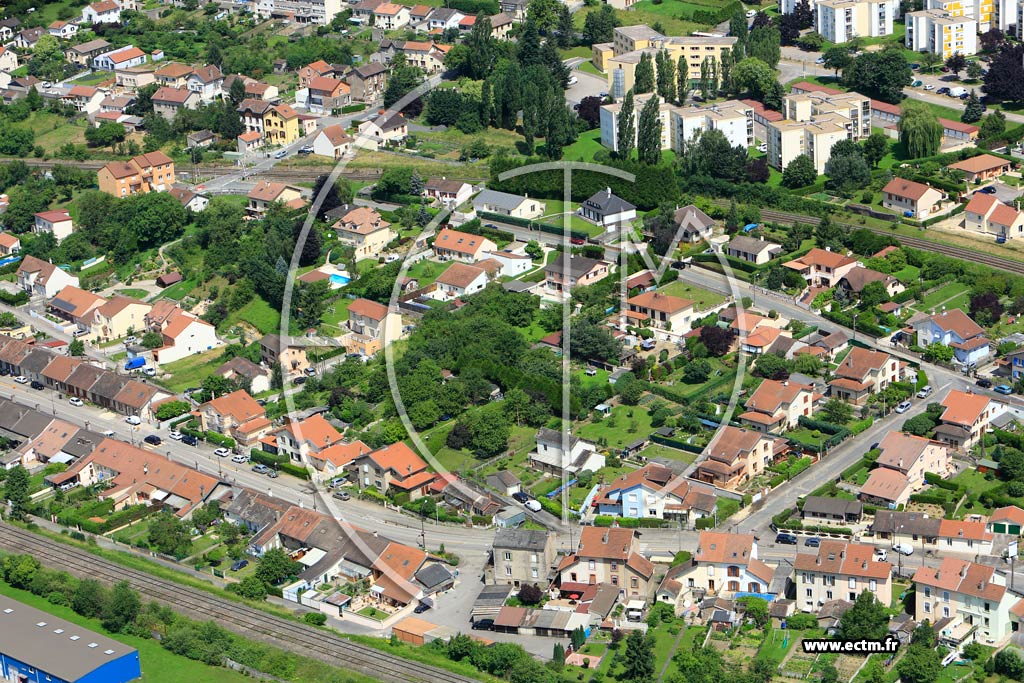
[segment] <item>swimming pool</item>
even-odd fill
[[[345,275],[337,274],[331,274],[329,277],[331,283],[333,287],[338,288],[342,287],[348,284],[351,280],[351,278]]]

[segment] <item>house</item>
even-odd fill
[[[377,259],[386,249],[388,244],[397,238],[397,234],[391,229],[391,224],[383,219],[375,209],[367,207],[356,207],[347,211],[332,227],[336,233],[340,242],[353,247],[356,259]]]
[[[993,180],[1011,171],[1014,166],[1013,162],[1004,159],[990,154],[981,154],[950,165],[946,168],[962,172],[966,180],[971,183],[976,184]]]
[[[457,207],[467,201],[473,193],[473,186],[469,183],[463,181],[451,180],[441,177],[441,178],[429,178],[425,184],[425,196],[436,200],[442,205],[449,208]]]
[[[577,474],[585,469],[595,473],[605,465],[605,456],[598,452],[595,444],[572,435],[565,439],[560,431],[544,428],[537,431],[535,450],[529,454],[530,466],[534,469],[557,476]]]
[[[373,12],[374,22],[375,27],[386,31],[399,29],[409,24],[410,17],[409,12],[409,8],[403,5],[387,2],[383,2],[376,7]]]
[[[76,34],[79,28],[77,24],[67,22],[62,20],[58,20],[51,23],[47,28],[48,34],[62,40],[69,40]]]
[[[1024,231],[1024,213],[998,200],[996,196],[975,192],[966,206],[964,212],[964,225],[965,229],[996,236],[997,240],[1006,240],[1021,236]]]
[[[17,254],[21,251],[21,243],[19,238],[11,233],[5,232],[0,232],[0,256],[9,256]]]
[[[862,592],[870,591],[882,605],[890,604],[892,597],[891,566],[889,562],[876,561],[873,546],[830,539],[822,539],[816,553],[798,553],[794,562],[794,579],[797,603],[803,612],[815,612],[827,602],[840,599],[854,603]]]
[[[993,534],[1006,534],[1012,536],[1020,536],[1024,527],[1024,510],[1014,505],[996,508],[989,517],[986,523],[986,531]]]
[[[116,295],[106,301],[94,311],[90,327],[92,335],[99,341],[105,341],[122,338],[137,331],[146,329],[145,319],[152,306],[139,300],[121,295]]]
[[[258,394],[270,390],[270,373],[268,369],[241,356],[237,356],[222,364],[214,371],[215,375],[237,382],[242,383],[250,394]]]
[[[94,58],[92,63],[94,69],[107,71],[124,70],[140,66],[146,63],[146,53],[134,46],[126,46],[121,48],[101,54]]]
[[[401,315],[397,312],[393,312],[386,306],[364,298],[358,298],[351,302],[348,309],[348,319],[345,324],[348,332],[342,339],[348,353],[357,353],[361,356],[372,357],[382,349],[386,339],[385,334],[390,332],[389,341],[397,338],[401,333]]]
[[[500,264],[499,275],[503,277],[515,277],[533,269],[533,262],[530,256],[524,253],[518,253],[518,249],[511,249],[507,247],[499,251],[492,251],[484,253],[485,261],[494,261]]]
[[[489,17],[491,28],[491,36],[497,40],[507,40],[514,21],[511,16],[503,12],[497,14]]]
[[[249,215],[257,217],[261,216],[267,211],[271,204],[278,202],[291,206],[296,202],[302,202],[302,194],[300,189],[286,184],[264,180],[257,183],[255,187],[247,194],[248,202],[246,210]]]
[[[545,204],[535,199],[488,189],[483,189],[473,200],[473,208],[478,213],[487,213],[529,220],[541,217],[545,210]]]
[[[676,237],[683,243],[693,244],[711,239],[714,228],[714,221],[705,213],[693,205],[688,205],[683,207],[677,207],[673,214],[673,223],[676,228]],[[626,220],[630,220],[627,216]]]
[[[135,66],[115,70],[115,85],[128,91],[132,92],[136,92],[140,89],[155,82],[155,77],[152,70],[144,66]]]
[[[433,244],[433,249],[435,257],[442,261],[454,260],[472,263],[481,259],[484,252],[496,251],[497,245],[491,240],[481,236],[454,230],[450,228],[444,228],[437,235]]]
[[[882,190],[883,195],[882,206],[900,213],[905,216],[922,220],[937,213],[941,208],[941,202],[946,198],[943,193],[927,185],[900,178],[893,178]]]
[[[745,410],[738,418],[742,425],[766,434],[778,434],[797,427],[801,416],[809,417],[813,415],[816,396],[813,387],[788,380],[780,381],[765,379],[746,401]]]
[[[492,545],[490,571],[485,571],[485,580],[491,584],[504,584],[518,588],[524,585],[538,585],[542,588],[546,586],[548,575],[555,562],[556,556],[555,536],[543,530],[513,529],[497,529]]]
[[[833,524],[844,527],[859,524],[863,516],[863,502],[818,496],[807,496],[801,509],[801,520],[806,524]]]
[[[314,137],[312,141],[313,154],[337,160],[349,155],[351,151],[353,140],[345,131],[344,127],[339,124],[323,127]]]
[[[193,72],[193,67],[188,65],[176,62],[168,62],[152,72],[159,85],[175,89],[187,89],[188,78]]]
[[[79,330],[88,330],[95,310],[103,304],[106,300],[99,296],[73,285],[68,285],[60,290],[47,304],[47,310],[53,315],[59,318],[76,324]]]
[[[24,50],[32,50],[41,37],[46,31],[41,28],[28,28],[21,31],[15,35],[13,43],[14,47]]]
[[[996,405],[987,396],[953,389],[947,395],[940,404],[945,408],[940,417],[940,422],[935,429],[935,439],[954,449],[968,451],[973,448],[984,433],[996,411]]]
[[[223,91],[224,75],[216,65],[207,65],[193,69],[186,79],[186,87],[188,91],[197,95],[201,102],[208,103],[220,97]]]
[[[375,150],[382,146],[386,146],[390,143],[396,143],[408,137],[408,121],[400,114],[395,113],[390,116],[380,115],[374,119],[361,123],[358,129],[359,135],[356,140],[357,145],[371,150]]]
[[[16,31],[20,28],[21,24],[20,20],[15,17],[8,17],[0,20],[0,41],[8,41],[12,39]]]
[[[805,279],[809,286],[833,287],[836,283],[858,264],[857,260],[851,257],[828,250],[817,248],[813,248],[805,255],[783,264],[783,266],[799,272]]]
[[[221,343],[217,337],[215,327],[191,313],[176,307],[161,325],[154,330],[161,334],[163,346],[152,350],[152,358],[155,363],[164,364],[173,362],[195,354],[210,350]],[[153,309],[148,317],[152,319]]]
[[[179,201],[187,210],[197,213],[205,210],[209,203],[209,199],[206,195],[199,194],[183,186],[174,186],[169,189],[169,194]],[[177,280],[170,282],[166,279],[170,274],[157,277],[157,284],[163,288],[182,280],[179,273]]]
[[[486,477],[486,484],[503,495],[510,496],[521,491],[522,487],[521,482],[517,476],[512,472],[508,470],[500,470]]]
[[[688,594],[698,599],[708,596],[731,597],[738,593],[767,594],[775,573],[774,569],[758,558],[757,541],[753,535],[701,531],[697,548],[690,563],[684,563],[673,579],[680,583],[682,595]]]
[[[713,514],[717,501],[717,496],[711,488],[681,478],[669,468],[655,463],[649,463],[641,468],[622,475],[606,485],[601,486],[598,496],[594,500],[598,514],[626,518],[645,518],[676,519],[686,523]]]
[[[887,296],[890,298],[906,290],[905,286],[892,276],[870,269],[862,267],[858,265],[848,271],[846,275],[839,279],[836,286],[843,290],[847,301],[855,301],[859,296],[867,284],[874,282],[883,282]]]
[[[724,251],[726,256],[757,265],[763,265],[782,253],[783,249],[780,245],[765,241],[763,237],[758,239],[742,235],[733,238],[726,245]]]
[[[260,132],[252,131],[248,131],[241,134],[236,138],[237,150],[240,154],[247,156],[251,155],[263,146],[262,135]]]
[[[94,58],[107,51],[111,44],[105,40],[98,38],[78,45],[67,48],[64,53],[67,61],[78,66],[87,67],[91,63]],[[0,64],[3,60],[3,56],[0,54]]]
[[[587,526],[582,528],[578,546],[575,552],[562,558],[558,565],[561,590],[581,593],[589,586],[600,584],[610,584],[618,589],[620,597],[633,600],[647,600],[654,566],[639,553],[639,543],[635,530],[620,528],[604,528]]]
[[[67,285],[79,286],[79,278],[52,264],[27,254],[22,260],[16,273],[16,280],[19,288],[34,297],[44,297],[49,300]]]
[[[924,565],[914,573],[915,607],[914,617],[919,623],[927,620],[935,625],[939,642],[957,647],[968,642],[995,643],[1003,641],[1013,630],[1016,609],[1010,610],[1021,600],[1018,595],[1007,590],[1005,575],[992,566],[945,556],[938,567]]]
[[[458,28],[460,21],[467,16],[455,9],[444,7],[432,9],[426,18],[425,25],[421,26],[421,30],[428,32],[435,31],[443,32],[448,29],[454,28]]]
[[[312,452],[308,454],[309,461],[317,471],[315,478],[322,481],[329,481],[343,474],[353,461],[371,450],[371,448],[361,441],[357,440],[353,442],[344,442],[338,443],[316,452]]]
[[[878,393],[891,384],[900,380],[901,374],[901,362],[883,352],[857,347],[853,347],[834,372],[835,378],[829,382],[834,397],[862,406],[870,394]]]
[[[434,298],[444,301],[473,294],[484,289],[491,278],[492,272],[496,274],[501,265],[493,262],[489,263],[482,261],[479,266],[475,266],[460,262],[452,263],[435,281],[437,287],[433,294]],[[485,265],[494,265],[495,267],[489,272]]]
[[[265,336],[260,340],[261,362],[266,366],[272,368],[277,365],[281,366],[285,375],[303,373],[310,364],[304,347],[287,343],[282,343],[282,339],[276,334],[270,334]]]
[[[11,49],[1,46],[0,47],[0,72],[9,73],[18,68],[18,59],[16,53]]]
[[[654,330],[654,338],[666,341],[678,340],[691,329],[691,323],[695,316],[694,301],[654,291],[647,291],[627,299],[625,316],[633,325]]]
[[[247,391],[241,389],[219,397],[215,397],[199,406],[198,411],[201,429],[218,433],[233,438],[239,446],[247,448],[256,447],[260,439],[272,429],[272,423],[267,419],[265,409],[256,402]]]
[[[701,457],[698,461],[694,477],[700,481],[722,488],[731,489],[765,471],[775,458],[776,448],[784,447],[785,442],[757,431],[725,425],[716,435],[704,450]]]
[[[113,0],[101,0],[103,1],[93,3],[85,7],[82,12],[82,24],[101,24],[108,23],[113,24],[120,23],[120,6]]]
[[[288,456],[292,462],[303,462],[303,459],[320,453],[331,446],[342,443],[342,434],[321,415],[318,413],[302,420],[287,419],[285,425],[272,431],[262,439],[264,449],[277,454]]]
[[[372,62],[355,66],[345,75],[350,87],[350,93],[352,100],[360,102],[374,102],[381,98],[387,86],[388,69],[383,65],[377,62]]]
[[[306,107],[311,113],[330,114],[337,112],[351,101],[349,85],[341,80],[325,76],[318,76],[309,80],[307,87]]]
[[[353,459],[351,469],[355,474],[359,488],[374,488],[382,494],[386,494],[393,489],[409,494],[410,500],[414,500],[426,494],[427,486],[434,480],[435,475],[427,470],[427,464],[408,446],[403,442],[399,442],[370,452]]]
[[[589,222],[604,227],[606,231],[610,232],[622,227],[629,227],[636,218],[636,207],[615,195],[611,192],[610,187],[603,191],[599,191],[583,202],[577,211],[578,216]],[[693,212],[698,212],[704,217],[708,217],[694,207]]]
[[[929,472],[944,477],[949,476],[953,470],[952,462],[947,449],[943,444],[924,438],[900,432],[889,432],[877,446],[881,451],[876,464],[860,492],[860,498],[867,502],[889,506],[892,510],[908,502],[911,495],[920,491],[926,486],[925,474]]]
[[[187,519],[193,511],[211,499],[215,501],[227,493],[227,485],[218,479],[171,460],[153,451],[140,448],[106,437],[96,448],[65,471],[52,476],[48,482],[55,486],[74,481],[84,487],[104,483],[98,499],[113,501],[115,511],[135,505],[155,506],[171,512],[180,518]]]
[[[277,104],[263,110],[259,130],[265,143],[286,146],[298,140],[302,134],[301,117],[289,104]],[[240,108],[246,103],[255,101],[264,104],[270,104],[260,100],[244,100]]]
[[[970,366],[985,361],[991,354],[991,343],[982,327],[975,322],[960,308],[953,308],[937,314],[919,314],[908,319],[907,324],[915,334],[917,346],[925,347],[937,343],[952,347],[954,359],[958,364]]]
[[[334,67],[323,60],[318,60],[298,69],[299,89],[306,88],[312,79],[322,77],[330,77],[336,75]]]
[[[67,210],[61,209],[42,212],[35,214],[34,219],[33,232],[37,234],[48,233],[52,234],[58,244],[64,239],[72,234],[74,228],[72,218]]]
[[[98,185],[100,190],[119,198],[135,194],[143,194],[155,191],[167,191],[176,182],[174,161],[160,150],[139,155],[127,161],[115,161],[109,163],[98,171]]]
[[[546,290],[556,296],[568,295],[571,289],[575,287],[593,284],[607,277],[611,271],[611,264],[604,261],[578,256],[569,255],[559,252],[558,256],[544,268]]]
[[[77,111],[89,114],[95,114],[99,112],[101,107],[101,103],[105,97],[105,93],[97,88],[91,86],[75,85],[68,90],[66,94],[62,98],[63,101],[71,105]]]

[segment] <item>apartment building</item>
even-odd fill
[[[377,302],[362,298],[357,298],[349,306],[348,311],[349,317],[345,324],[348,332],[342,339],[348,353],[357,353],[363,356],[373,356],[383,347],[386,332],[390,332],[390,339],[396,339],[401,334],[401,313],[390,311],[388,307]]]
[[[824,604],[833,600],[855,601],[862,592],[869,591],[884,605],[890,604],[892,596],[891,589],[891,563],[874,560],[874,546],[835,540],[822,540],[816,554],[798,552],[794,564],[797,604],[803,612],[815,612]]]
[[[928,620],[935,625],[940,643],[956,646],[973,641],[988,644],[999,642],[1012,633],[1014,613],[1010,610],[1021,598],[1007,589],[1005,575],[991,566],[945,556],[938,567],[924,566],[915,572],[913,579],[915,590],[915,618],[919,623]]]
[[[925,0],[923,10],[936,10],[944,12],[953,17],[966,17],[974,19],[977,23],[979,33],[986,33],[993,24],[999,4],[997,0]],[[1013,18],[1009,16],[1009,22],[1013,23]],[[1003,11],[1007,9],[1004,3]]]
[[[754,143],[754,132],[753,109],[750,105],[733,100],[703,107],[682,107],[659,101],[659,117],[661,121],[661,149],[679,152],[703,130],[720,130],[732,146],[748,147]],[[618,150],[618,130],[622,101],[600,107],[601,143],[614,151]],[[634,135],[638,136],[639,128],[638,123],[640,111],[653,94],[646,94],[634,97]],[[637,137],[633,137],[633,146],[637,144]]]
[[[814,7],[815,28],[827,41],[835,43],[844,43],[855,37],[868,38],[887,36],[893,34],[893,20],[899,16],[900,8],[899,0],[818,0]]]
[[[287,456],[294,462],[302,462],[304,458],[311,457],[332,446],[343,442],[342,434],[320,414],[316,414],[303,420],[290,420],[283,426],[273,431],[263,439],[263,450]]]
[[[530,585],[536,584],[542,587],[546,585],[548,574],[556,559],[555,536],[542,530],[499,528],[496,532],[492,546],[491,571],[486,573],[485,577],[490,579],[487,583],[510,585],[517,589],[525,584]]]
[[[173,160],[161,151],[156,151],[139,155],[127,161],[115,161],[109,163],[98,171],[98,185],[100,190],[116,197],[124,197],[135,194],[143,194],[155,191],[168,191],[175,182],[175,169]]]
[[[308,24],[323,25],[330,24],[343,8],[343,0],[257,0],[254,4],[255,14],[261,19],[268,19],[274,17],[287,18],[299,24]]]
[[[916,52],[927,51],[946,59],[957,53],[967,56],[977,54],[977,40],[978,22],[970,16],[955,16],[940,9],[929,9],[907,13],[905,17],[906,27],[905,44],[907,48]]]
[[[272,424],[266,416],[266,411],[244,390],[238,390],[229,394],[214,398],[201,405],[198,410],[201,428],[206,431],[212,431],[234,438],[241,447],[255,447],[260,438],[270,431]]]
[[[629,39],[617,35],[621,45],[625,46],[628,39],[643,47],[620,53],[613,42],[611,58],[603,59],[608,80],[608,92],[617,100],[622,98],[628,90],[632,89],[635,81],[635,70],[642,54],[647,53],[653,59],[656,53],[662,50],[666,51],[674,64],[678,65],[679,57],[685,57],[690,81],[695,82],[700,79],[701,65],[707,60],[720,65],[722,51],[733,49],[737,39],[729,36],[680,36],[660,38],[653,37]]]
[[[767,159],[769,164],[779,170],[784,170],[799,154],[810,157],[818,174],[824,173],[825,166],[831,156],[832,147],[839,141],[848,139],[859,140],[871,134],[871,99],[857,93],[830,93],[815,91],[789,95],[783,99],[784,120],[766,123],[767,147]]]
[[[622,595],[628,598],[645,600],[648,596],[649,584],[654,572],[654,566],[639,553],[639,542],[634,530],[622,528],[605,528],[588,526],[582,528],[578,547],[574,553],[563,558],[558,566],[563,591],[569,586],[583,590],[587,586],[603,583],[616,586]]]
[[[746,402],[746,411],[739,416],[739,421],[750,428],[766,434],[779,434],[798,425],[799,416],[812,417],[816,398],[813,387],[788,380],[780,381],[768,379],[762,382]]]

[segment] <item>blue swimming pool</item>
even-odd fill
[[[351,278],[347,276],[338,274],[332,274],[329,276],[332,284],[336,287],[341,287],[347,285],[351,280]]]

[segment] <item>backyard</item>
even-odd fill
[[[698,311],[705,310],[719,305],[726,301],[726,296],[722,294],[701,288],[681,280],[677,280],[659,289],[662,293],[687,299],[694,301]]]
[[[578,436],[597,444],[603,448],[620,449],[642,438],[646,438],[653,430],[650,416],[644,408],[637,406],[615,406],[612,410],[611,414],[596,422],[588,422],[580,426],[577,431]]]

